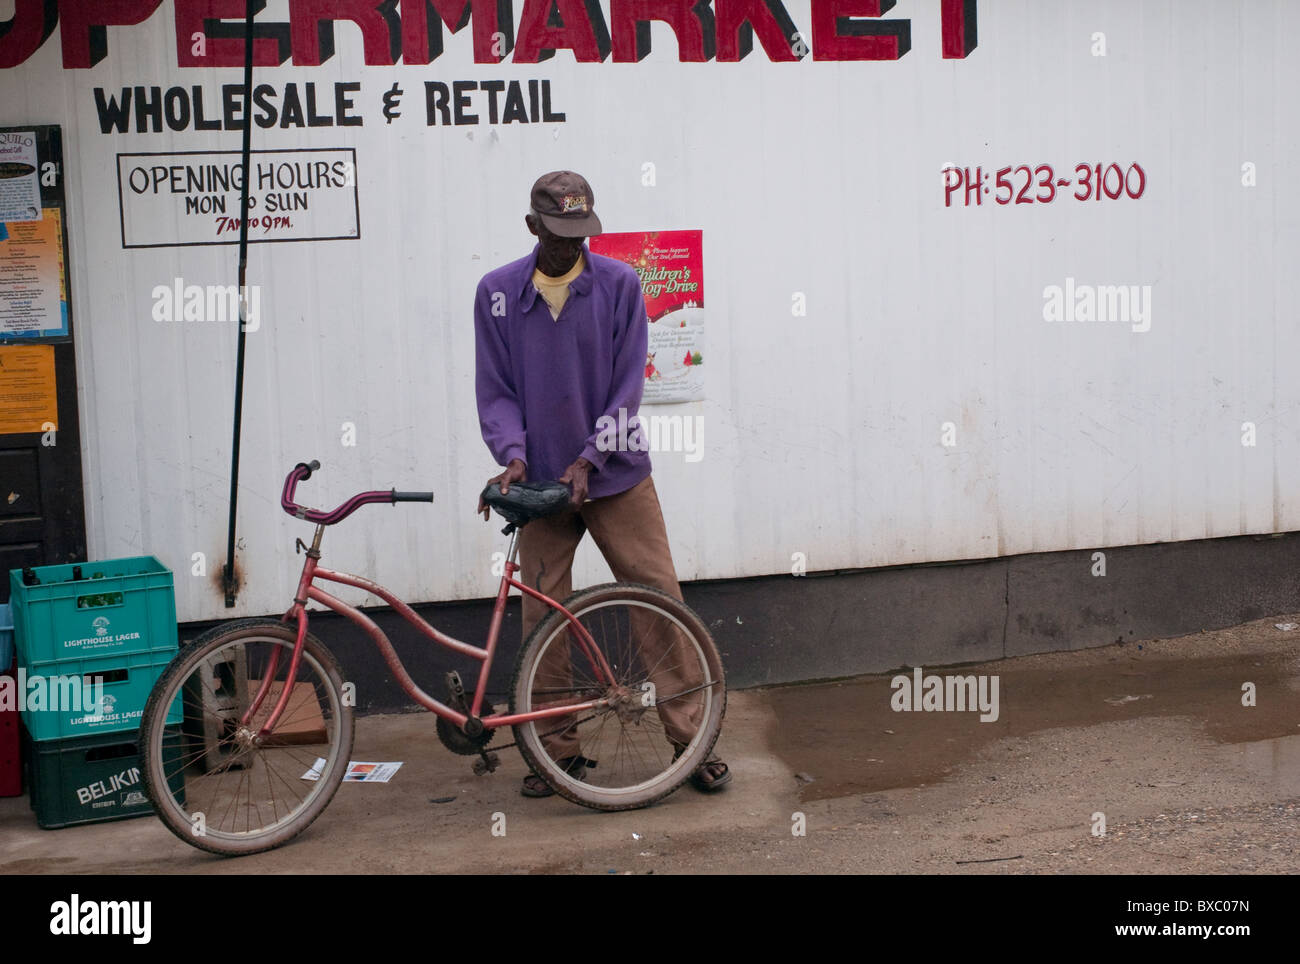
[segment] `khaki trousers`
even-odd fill
[[[651,476],[624,492],[588,501],[579,509],[531,521],[520,529],[519,550],[522,582],[562,604],[572,592],[571,568],[575,553],[586,531],[590,532],[617,581],[639,582],[658,589],[681,601],[682,597],[672,561],[662,512]],[[650,679],[657,694],[678,694],[703,682],[698,658],[691,659],[680,631],[655,614],[633,612],[630,617],[632,631],[640,643]],[[655,704],[669,742],[688,743],[698,728],[702,710],[693,697]],[[568,634],[553,640],[539,670],[538,687],[555,688],[573,685]],[[575,716],[545,721],[543,742],[553,760],[581,755]],[[551,607],[523,594],[523,636],[525,640]]]

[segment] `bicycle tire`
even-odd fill
[[[524,760],[560,797],[595,810],[618,811],[643,808],[663,799],[682,786],[708,758],[719,735],[726,705],[725,677],[719,655],[705,624],[685,603],[653,587],[627,582],[605,584],[574,593],[563,604],[579,620],[602,609],[623,603],[661,612],[693,643],[707,677],[702,677],[705,706],[699,727],[684,751],[656,776],[631,788],[603,788],[577,778],[551,758],[542,742],[545,720],[514,725],[514,734]],[[529,712],[533,707],[533,685],[547,646],[568,623],[566,616],[554,609],[533,629],[519,654],[511,687],[511,713]]]
[[[335,656],[312,634],[306,635],[298,680],[302,680],[304,669],[311,670],[327,689],[335,724],[329,744],[331,752],[306,800],[289,815],[256,832],[230,833],[205,826],[202,834],[197,833],[194,817],[176,797],[171,786],[178,773],[167,773],[163,746],[168,734],[167,714],[174,700],[185,700],[184,685],[205,661],[238,644],[260,642],[281,647],[286,661],[296,640],[296,627],[274,619],[244,619],[218,626],[181,648],[156,682],[143,713],[140,731],[140,754],[145,788],[162,823],[175,835],[195,848],[225,856],[240,856],[263,852],[284,845],[307,829],[331,801],[343,779],[354,744],[354,712],[344,697],[342,674]],[[246,751],[250,758],[264,748]],[[239,767],[256,766],[254,758]]]

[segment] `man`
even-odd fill
[[[583,239],[602,233],[589,183],[573,171],[558,171],[541,176],[533,186],[526,226],[538,240],[532,254],[486,274],[478,286],[475,303],[477,404],[483,438],[503,471],[488,482],[506,493],[511,482],[556,479],[570,486],[572,511],[532,521],[519,531],[520,580],[559,602],[572,593],[571,566],[578,545],[588,528],[617,580],[644,583],[681,599],[647,452],[598,445],[597,421],[605,414],[626,425],[639,409],[646,371],[648,324],[640,279],[629,265],[588,251]],[[714,755],[690,777],[694,787],[708,793],[722,788],[732,777],[726,765]],[[555,760],[577,759],[576,736],[568,731],[548,737],[548,749]],[[523,595],[523,639],[547,613],[546,605]],[[530,773],[521,793],[540,798],[554,792],[539,776]],[[490,509],[480,500],[478,509],[487,520]]]

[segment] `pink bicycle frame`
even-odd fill
[[[272,731],[287,706],[297,673],[308,628],[307,602],[313,600],[351,620],[372,639],[401,688],[414,702],[461,727],[480,714],[510,589],[514,587],[564,614],[576,640],[602,685],[614,685],[614,674],[586,628],[561,604],[515,579],[518,531],[511,530],[511,541],[504,572],[498,589],[485,649],[466,643],[440,632],[384,587],[368,579],[319,566],[320,548],[324,527],[369,502],[390,501],[391,492],[363,492],[332,513],[300,510],[294,514],[317,522],[315,536],[307,555],[293,603],[281,621],[296,621],[297,634],[284,687],[257,735],[263,738]],[[481,662],[469,716],[428,695],[409,675],[385,633],[362,612],[315,586],[316,578],[360,588],[379,597],[424,636],[449,649]],[[500,713],[478,720],[486,728],[514,725],[608,706],[608,697],[514,714]],[[247,726],[270,693],[282,650],[275,646],[260,686],[240,723]],[[292,489],[287,482],[285,502],[291,505]]]

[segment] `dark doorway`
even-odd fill
[[[11,246],[0,284],[12,286],[9,292],[0,291],[5,326],[0,331],[0,362],[30,359],[34,353],[21,350],[40,347],[44,359],[52,350],[53,386],[57,430],[13,431],[23,405],[32,405],[34,410],[49,404],[36,397],[48,388],[48,379],[31,375],[35,388],[27,387],[10,372],[6,381],[0,382],[0,407],[0,463],[0,604],[10,598],[9,569],[86,560],[84,502],[75,352],[72,336],[71,288],[61,128],[55,124],[0,128],[0,138],[7,134],[34,134],[42,210],[49,228],[30,245],[44,250],[16,253]],[[25,297],[18,287],[35,285],[34,278],[49,278],[36,264],[49,256],[52,238],[58,243],[62,272],[60,297],[61,325],[45,320],[37,334],[19,333],[19,317]],[[6,225],[3,244],[16,244],[24,238],[22,224]]]

